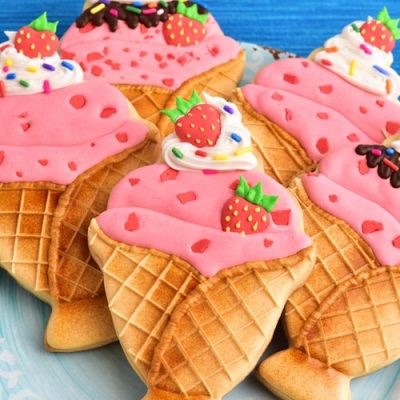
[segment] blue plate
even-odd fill
[[[50,311],[49,307],[34,298],[16,285],[4,271],[0,271],[0,400],[140,400],[146,390],[127,362],[118,343],[101,349],[82,353],[68,354],[50,354],[43,349],[43,335]],[[400,363],[396,363],[372,376],[354,380],[352,384],[353,400],[400,400]],[[226,397],[225,400],[271,400],[276,399],[252,376]],[[248,83],[262,66],[274,61],[274,56],[257,45],[243,44],[248,54],[248,67],[243,82]],[[284,334],[279,327],[269,351],[270,353],[285,347]]]

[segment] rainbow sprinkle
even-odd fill
[[[371,153],[376,156],[380,156],[382,155],[382,151],[378,149],[373,149],[372,148]]]
[[[9,73],[6,75],[6,79],[9,80],[15,80],[17,76],[16,73]]]
[[[43,63],[42,66],[45,69],[50,71],[54,71],[57,69],[52,65],[47,63]]]
[[[43,91],[45,94],[49,94],[51,92],[51,88],[50,83],[48,80],[45,80],[43,83]]]
[[[364,44],[361,44],[360,47],[360,49],[364,51],[366,54],[371,55],[372,55],[372,52],[370,48]]]
[[[184,154],[177,148],[175,146],[172,150],[172,152],[178,159],[182,159],[184,158]]]
[[[62,61],[61,64],[64,67],[72,71],[75,69],[73,65],[70,63],[66,61]]]
[[[141,9],[138,8],[133,6],[128,6],[125,8],[127,12],[128,11],[136,14],[141,14]]]
[[[396,172],[399,171],[399,167],[390,160],[385,158],[384,160],[383,158],[383,161],[385,164],[386,165]]]
[[[9,58],[6,58],[4,62],[5,66],[11,67],[12,65],[13,67],[13,60]]]
[[[101,11],[105,8],[106,8],[106,5],[103,3],[104,4],[100,4],[94,7],[90,10],[90,13],[94,15],[95,14],[99,13]]]
[[[352,60],[350,64],[349,71],[349,75],[352,76],[355,74],[355,73],[357,62],[356,60]]]
[[[390,73],[388,71],[381,67],[377,65],[373,65],[373,68],[378,72],[385,76],[390,76]]]
[[[213,156],[213,160],[220,161],[228,160],[229,157],[226,155],[221,154],[219,155],[215,155]]]
[[[225,105],[223,108],[224,111],[232,115],[233,113],[234,115],[234,109],[228,105]]]
[[[253,152],[253,148],[252,146],[248,146],[238,150],[235,152],[235,156],[240,156],[247,153]]]
[[[238,143],[240,143],[242,140],[241,136],[237,135],[239,134],[233,133],[232,133],[230,137],[231,137],[231,139]]]
[[[30,86],[29,82],[28,82],[24,80],[20,80],[19,83],[22,87],[28,88]]]
[[[0,98],[3,97],[5,97],[7,95],[7,91],[4,81],[0,80]]]
[[[35,73],[38,71],[38,68],[35,66],[28,66],[26,70],[28,71],[26,72]]]

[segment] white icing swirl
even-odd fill
[[[252,145],[250,131],[242,124],[242,116],[236,105],[218,97],[212,97],[203,92],[203,96],[208,104],[215,106],[221,112],[221,123],[222,129],[221,134],[215,146],[211,147],[205,147],[200,149],[187,142],[182,142],[175,133],[167,137],[163,143],[163,157],[166,163],[172,168],[178,170],[217,170],[221,171],[236,170],[251,170],[257,167],[257,159],[251,150]],[[173,152],[173,149],[177,149],[183,154],[183,158],[177,158]],[[230,135],[235,134],[242,140],[239,142],[234,140]],[[204,157],[195,154],[199,150],[208,154]],[[225,105],[229,107],[234,113],[230,113],[224,110]],[[227,159],[220,159],[216,160],[214,156],[227,156]]]
[[[0,54],[0,79],[4,82],[7,95],[29,95],[44,92],[44,82],[48,81],[50,90],[58,89],[83,82],[83,71],[79,64],[73,61],[67,60],[67,64],[70,68],[62,65],[63,61],[57,53],[51,57],[43,58],[31,58],[19,53],[9,41],[8,43],[0,44],[0,49],[8,45],[11,47],[6,47]],[[26,87],[20,84],[21,80],[27,82],[29,86]],[[48,64],[54,70],[46,69],[43,65]],[[14,79],[8,79],[12,74],[16,74]]]
[[[342,33],[328,40],[325,44],[325,48],[315,55],[315,61],[338,74],[351,83],[356,86],[371,93],[387,97],[395,102],[400,94],[400,78],[396,71],[391,68],[393,61],[393,55],[382,50],[365,42],[361,34],[354,29],[353,24],[359,28],[365,23],[357,21],[345,27]],[[336,52],[326,51],[326,49],[338,48]],[[392,83],[387,83],[389,79]]]

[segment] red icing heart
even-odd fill
[[[82,109],[86,104],[86,100],[84,96],[82,95],[74,95],[70,100],[70,104],[76,109]]]
[[[137,217],[136,213],[131,213],[133,214],[130,214],[125,224],[125,230],[132,232],[138,230],[140,227],[139,221]]]
[[[329,119],[329,115],[328,114],[324,112],[319,112],[321,113],[317,113],[317,117],[322,120],[326,120]]]
[[[40,159],[42,160],[38,160],[38,163],[43,166],[47,166],[48,164],[48,160],[46,159]]]
[[[128,135],[125,133],[118,133],[117,132],[116,137],[118,141],[118,142],[125,143],[128,141]]]
[[[275,224],[278,225],[285,226],[289,225],[291,213],[291,210],[282,210],[278,211],[273,211],[271,214],[272,219]]]
[[[316,146],[317,149],[321,154],[325,154],[329,152],[329,144],[327,138],[320,138],[317,143]]]
[[[23,172],[21,171],[17,171],[16,173],[17,177],[21,177],[19,178],[23,177]]]
[[[360,160],[358,164],[359,171],[361,175],[365,175],[369,172],[369,168],[365,159],[361,160]]]
[[[388,121],[386,125],[386,130],[387,130],[389,134],[393,135],[397,134],[400,130],[400,124],[396,122],[390,121]]]
[[[97,76],[97,77],[101,75],[103,73],[103,69],[100,67],[96,65],[94,65],[91,70],[92,75]]]
[[[75,162],[70,162],[69,161],[68,166],[71,171],[75,171],[77,170],[77,166]]]
[[[88,53],[86,57],[88,62],[91,62],[100,60],[104,58],[104,57],[101,53],[97,52]]]
[[[302,61],[302,63],[301,63],[304,68],[308,68],[309,67],[309,63],[306,61]]]
[[[291,74],[286,73],[283,78],[284,80],[285,81],[291,84],[297,84],[299,83],[299,79],[298,76]]]
[[[359,139],[357,134],[353,133],[351,135],[350,133],[347,137],[347,139],[351,142],[359,142]]]
[[[271,247],[273,245],[273,241],[269,240],[270,239],[265,239],[264,242],[264,246],[267,248]]]
[[[112,107],[108,107],[103,109],[100,115],[101,118],[105,119],[110,117],[118,111],[114,108]]]
[[[383,231],[384,228],[382,223],[381,223],[377,221],[369,220],[362,222],[362,231],[364,234],[368,234],[380,231]]]
[[[193,191],[189,191],[189,192],[178,194],[177,197],[181,204],[185,204],[189,202],[191,202],[197,200],[197,195]]]
[[[30,123],[23,123],[25,124],[21,124],[21,127],[25,133],[27,131],[30,129],[31,125]]]
[[[172,87],[174,84],[174,79],[163,79],[162,82],[165,86],[170,87]]]
[[[400,236],[399,236],[395,238],[392,243],[394,247],[400,249]]]
[[[61,58],[64,59],[68,59],[73,60],[75,57],[75,53],[66,51],[64,50],[62,50],[61,53]]]
[[[276,92],[272,95],[271,99],[272,98],[274,100],[279,101],[283,100],[283,96]]]
[[[322,92],[320,93],[328,94],[332,93],[333,89],[333,86],[331,85],[322,85],[324,86],[320,86],[319,89]]]
[[[129,182],[131,186],[136,186],[140,181],[140,179],[136,178],[133,178],[129,179]]]
[[[291,121],[293,117],[293,115],[291,110],[286,108],[285,111],[285,117],[286,121]]]
[[[5,157],[5,155],[3,151],[0,151],[0,166],[3,162]]]
[[[211,241],[207,239],[203,239],[193,244],[191,248],[194,253],[198,253],[202,254],[203,253],[208,249],[211,242]]]
[[[133,67],[137,67],[139,65],[138,62],[137,62],[133,60],[132,62],[131,60],[130,66]]]
[[[362,106],[361,105],[359,109],[362,114],[367,114],[368,110],[364,107]]]
[[[379,107],[384,107],[385,105],[385,101],[383,100],[377,100],[376,103]]]
[[[178,175],[178,171],[175,170],[171,168],[167,168],[160,176],[161,183],[162,182],[173,180],[177,180],[176,179]]]
[[[88,24],[84,27],[79,29],[79,32],[82,33],[87,33],[93,30],[96,27],[91,23]]]
[[[333,203],[336,203],[338,200],[338,196],[336,195],[329,195],[329,201]]]

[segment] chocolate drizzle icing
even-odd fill
[[[91,22],[94,26],[100,26],[105,23],[108,24],[110,31],[115,32],[118,28],[118,24],[119,20],[125,21],[129,28],[134,29],[140,24],[143,24],[146,28],[156,27],[162,22],[167,21],[169,16],[177,13],[177,9],[178,1],[172,1],[164,4],[160,3],[157,3],[157,13],[147,14],[140,14],[129,11],[129,7],[133,7],[128,4],[122,4],[112,0],[109,4],[105,4],[103,2],[97,2],[83,12],[83,14],[77,18],[76,22],[77,28],[83,28]],[[187,1],[185,4],[189,6],[197,4],[199,14],[207,14],[208,10],[195,2]],[[104,8],[96,13],[90,11],[103,4],[104,4]],[[152,9],[147,5],[140,7],[135,7],[141,10]],[[111,10],[117,11],[117,16],[113,15],[115,12]],[[162,14],[159,10],[163,10]]]
[[[400,154],[392,148],[379,145],[358,145],[355,151],[359,155],[366,156],[367,164],[369,168],[377,168],[378,174],[382,179],[390,179],[391,186],[394,188],[400,188]]]

